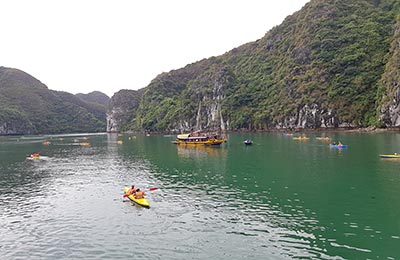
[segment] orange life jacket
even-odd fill
[[[140,199],[138,198],[143,198],[144,194],[144,192],[142,191],[138,191],[136,192],[135,193],[135,198]]]

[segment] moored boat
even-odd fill
[[[330,144],[329,147],[332,148],[341,149],[345,149],[349,146],[346,145],[340,144]]]
[[[330,137],[316,137],[316,140],[325,141],[330,141]]]
[[[196,132],[191,132],[193,133],[185,134],[179,134],[176,139],[173,143],[177,144],[194,145],[219,145],[226,141],[225,138],[220,137],[216,134],[211,134]]]
[[[150,207],[150,203],[149,202],[145,197],[141,198],[134,198],[136,197],[132,194],[128,196],[127,196],[130,200],[143,207],[147,207],[148,208]],[[126,195],[129,190],[129,188],[127,187],[124,188],[124,192]]]
[[[310,139],[309,137],[304,136],[301,136],[297,137],[293,137],[293,141],[294,140],[306,141]]]
[[[252,145],[253,143],[253,141],[249,139],[245,140],[243,143],[246,145]]]

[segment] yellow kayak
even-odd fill
[[[400,159],[400,154],[394,153],[396,154],[380,154],[378,155],[382,158],[391,159]]]
[[[29,156],[25,158],[28,160],[40,160],[40,156]]]
[[[293,137],[293,141],[294,140],[306,141],[310,139],[309,137]]]
[[[136,199],[134,196],[135,195],[129,195],[128,198],[132,201],[141,206],[146,207],[150,207],[150,205],[147,199],[145,198]],[[127,187],[124,188],[124,192],[126,195],[129,190],[129,188]]]

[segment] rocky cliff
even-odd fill
[[[202,60],[173,71],[161,74],[142,90],[143,95],[139,99],[123,101],[136,104],[124,111],[126,120],[120,120],[114,130],[181,131],[208,129],[249,130],[262,130],[282,128],[328,128],[337,127],[400,126],[399,53],[399,15],[400,9],[398,0],[312,0],[299,11],[287,17],[282,24],[272,29],[261,39],[240,46],[220,56]],[[115,101],[109,110],[112,118],[114,109],[123,106]]]
[[[138,91],[130,90],[120,90],[119,92],[115,93],[109,102],[109,107],[108,109],[106,122],[107,124],[107,132],[129,131],[129,129],[125,127],[126,122],[129,122],[136,117],[136,112],[139,106],[140,100],[143,94],[142,90]]]
[[[397,22],[394,28],[394,33],[390,51],[388,61],[385,68],[385,72],[382,77],[381,82],[382,89],[380,94],[383,96],[379,111],[380,115],[380,119],[383,124],[387,126],[396,127],[400,126],[400,14],[397,17]]]

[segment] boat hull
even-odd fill
[[[332,148],[339,149],[345,149],[349,146],[345,145],[331,145],[328,147]]]
[[[307,137],[293,137],[293,140],[303,141],[307,141],[311,138]]]
[[[41,159],[40,156],[36,156],[32,157],[26,157],[27,160],[40,160]]]
[[[150,204],[146,198],[143,198],[137,199],[133,196],[135,195],[129,195],[128,198],[135,203],[143,207],[145,207],[149,208],[150,206]],[[124,188],[124,192],[126,195],[129,190],[129,188],[127,187]]]
[[[380,154],[379,156],[380,158],[393,159],[400,159],[400,154]]]
[[[195,141],[197,140],[180,140],[178,139],[173,142],[173,143],[181,145],[219,145],[223,143],[225,141],[223,140],[218,139],[210,140],[204,140],[206,141],[201,140]]]
[[[247,140],[243,142],[245,145],[251,145],[254,143],[250,140]]]

